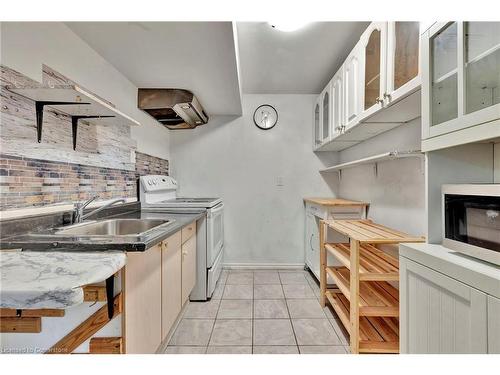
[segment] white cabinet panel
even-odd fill
[[[401,353],[487,353],[487,295],[458,281],[408,259],[400,256],[400,336]]]
[[[319,275],[320,268],[319,249],[319,219],[312,214],[306,213],[306,225],[305,248],[305,256],[307,265],[315,275]]]
[[[321,145],[322,138],[321,133],[321,100],[321,95],[320,95],[315,103],[313,113],[313,150],[317,148]]]
[[[360,55],[361,49],[359,43],[349,55],[344,64],[344,80],[343,78],[344,86],[344,123],[347,129],[356,123],[360,108]]]
[[[492,296],[488,296],[488,353],[500,354],[500,299],[496,298]]]
[[[323,144],[329,141],[331,136],[331,94],[330,90],[331,86],[329,83],[322,93],[321,106],[322,115],[321,124],[321,143]]]

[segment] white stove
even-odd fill
[[[222,270],[224,239],[224,206],[221,198],[187,197],[177,197],[177,191],[178,185],[176,180],[169,176],[157,175],[140,176],[139,192],[142,209],[147,210],[170,212],[175,213],[205,211],[206,215],[197,222],[197,283],[190,296],[193,301],[208,300],[212,295]]]

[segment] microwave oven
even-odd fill
[[[443,203],[443,246],[453,250],[500,266],[500,184],[464,184],[460,185],[443,185],[442,189]]]

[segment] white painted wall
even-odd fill
[[[180,182],[180,194],[188,196],[221,196],[225,204],[225,264],[257,265],[261,264],[292,265],[304,263],[304,207],[302,199],[306,196],[333,196],[337,178],[331,175],[326,182],[317,170],[334,163],[336,156],[332,153],[315,155],[312,151],[312,111],[315,95],[243,95],[243,118],[215,117],[208,124],[191,131],[180,130],[171,132],[171,173]],[[272,104],[279,112],[279,121],[275,128],[265,131],[258,129],[253,123],[253,112],[260,104]],[[282,177],[284,186],[277,186],[277,177]],[[330,159],[323,162],[320,158]]]
[[[1,63],[38,81],[42,79],[42,64],[47,65],[100,96],[116,105],[116,107],[142,123],[141,127],[131,128],[131,135],[137,142],[137,150],[151,155],[169,159],[169,131],[137,108],[137,88],[124,76],[80,38],[63,23],[55,22],[46,22],[8,23],[2,22],[1,26]]]
[[[425,181],[422,161],[416,157],[379,162],[376,176],[374,170],[374,165],[363,165],[342,171],[342,175],[339,186],[338,195],[343,198],[365,201],[370,203],[369,218],[384,225],[416,235],[425,235]],[[420,150],[420,118],[378,136],[340,152],[340,161],[345,162],[394,150]]]

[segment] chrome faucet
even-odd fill
[[[113,200],[98,208],[86,214],[83,214],[83,210],[91,203],[99,197],[96,195],[87,200],[83,202],[77,202],[74,204],[73,219],[73,223],[80,223],[84,220],[91,216],[96,214],[101,211],[117,203],[125,203],[126,201],[125,199],[121,198]]]

